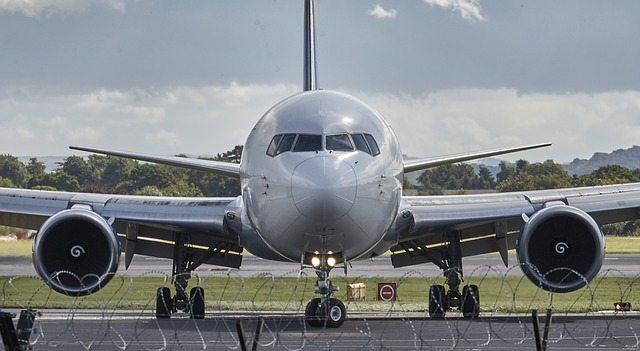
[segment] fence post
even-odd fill
[[[551,322],[552,314],[552,310],[548,307],[546,314],[545,324],[543,336],[542,341],[542,350],[546,351],[548,343],[548,336]]]
[[[238,340],[242,351],[246,351],[246,343],[245,341],[244,334],[241,322],[242,321],[238,320],[236,322],[236,328],[238,335]]]
[[[543,351],[541,342],[540,337],[539,324],[538,315],[538,311],[534,309],[533,311],[532,309],[532,319],[533,323],[534,335],[536,346],[536,350],[539,351]]]
[[[263,318],[260,318],[257,325],[256,330],[254,334],[254,338],[252,347],[252,351],[256,351],[258,346],[258,341],[260,337],[261,332],[263,328],[264,320]]]

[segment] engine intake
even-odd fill
[[[49,218],[41,227],[35,239],[33,249],[33,260],[36,271],[49,286],[56,291],[69,296],[79,296],[88,295],[96,292],[106,285],[114,275],[118,267],[120,252],[119,241],[114,230],[103,217],[91,211],[82,209],[69,209],[60,212]]]
[[[600,270],[604,257],[604,241],[600,228],[592,217],[580,209],[571,206],[560,205],[549,207],[536,212],[523,227],[518,240],[517,251],[520,264],[526,276],[535,284],[548,291],[555,292],[570,292],[582,288],[596,276]]]

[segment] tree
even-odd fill
[[[92,168],[85,159],[79,156],[69,156],[60,164],[61,170],[71,176],[75,177],[80,185],[83,187],[90,184],[96,183],[98,179],[96,172]]]
[[[500,170],[496,176],[497,182],[499,183],[507,179],[511,176],[515,174],[515,168],[507,164],[506,161],[500,161],[499,166]]]
[[[545,189],[553,189],[570,187],[572,178],[568,174],[561,165],[556,163],[551,160],[540,163],[526,164],[518,173],[515,169],[510,170],[506,170],[506,174],[511,174],[505,179],[497,183],[497,190],[501,192],[510,191],[538,190]]]
[[[9,188],[15,188],[16,186],[11,180],[6,178],[0,177],[0,187]]]
[[[491,172],[489,168],[482,164],[479,166],[478,177],[479,184],[477,188],[482,189],[494,189],[496,185],[496,183],[492,173]]]
[[[15,157],[10,155],[0,155],[0,176],[8,179],[12,181],[16,186],[21,187],[27,184],[27,182],[29,179],[29,173],[27,170],[26,166]]]
[[[90,159],[93,167],[100,166],[102,169],[100,180],[103,186],[108,189],[115,189],[120,182],[130,179],[133,169],[136,168],[137,162],[129,159],[111,156],[108,156],[103,158],[96,158]]]
[[[176,180],[169,167],[160,165],[150,164],[141,164],[134,168],[131,173],[131,179],[135,188],[140,189],[149,186],[155,186],[160,189],[166,188],[173,184]]]
[[[471,165],[463,163],[464,164],[448,164],[424,171],[420,176],[418,180],[425,189],[478,189],[482,188],[483,184]]]
[[[632,171],[625,167],[617,165],[609,165],[607,166],[601,167],[589,174],[576,177],[572,183],[576,186],[589,186],[604,185],[634,182],[640,181],[640,174],[632,172]]]
[[[162,195],[166,196],[177,197],[199,197],[203,196],[203,195],[200,189],[192,184],[188,183],[184,181],[179,181],[163,189],[162,190]]]
[[[29,162],[26,166],[26,168],[31,178],[39,176],[44,174],[46,169],[46,165],[35,157],[31,157],[33,158],[30,158]]]
[[[75,177],[68,174],[60,170],[55,172],[50,173],[46,173],[40,176],[31,179],[28,184],[29,188],[33,188],[40,187],[44,186],[52,188],[56,190],[61,190],[65,191],[76,192],[80,190],[80,185],[78,181]]]

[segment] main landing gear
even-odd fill
[[[465,318],[475,318],[479,317],[480,301],[479,288],[475,285],[465,285],[460,293],[460,284],[463,279],[462,266],[462,259],[460,242],[460,238],[457,232],[448,233],[448,246],[443,255],[446,268],[444,269],[445,283],[449,288],[446,292],[444,285],[431,285],[429,292],[429,306],[428,313],[431,318],[444,318],[447,311],[456,308],[461,311]]]
[[[185,240],[183,236],[176,236],[176,242],[174,246],[172,281],[175,288],[175,295],[172,297],[170,288],[166,287],[161,287],[157,289],[156,300],[156,318],[161,319],[165,319],[170,318],[172,314],[181,311],[189,314],[191,319],[204,319],[205,315],[205,296],[203,287],[192,287],[187,296],[188,281],[191,277],[191,272],[200,264],[193,262],[185,246]]]
[[[315,287],[315,292],[321,295],[321,297],[312,299],[306,306],[305,311],[305,319],[308,325],[312,327],[319,327],[336,328],[341,326],[344,322],[346,318],[346,309],[344,304],[339,300],[330,296],[339,288],[333,285],[329,279],[329,273],[332,267],[325,268],[316,268],[316,274],[318,278]]]

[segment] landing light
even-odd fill
[[[311,262],[311,263],[313,267],[317,267],[319,266],[321,262],[319,257],[316,256],[312,257]]]
[[[328,257],[327,260],[327,264],[331,267],[335,266],[336,262],[336,259],[333,257]]]

